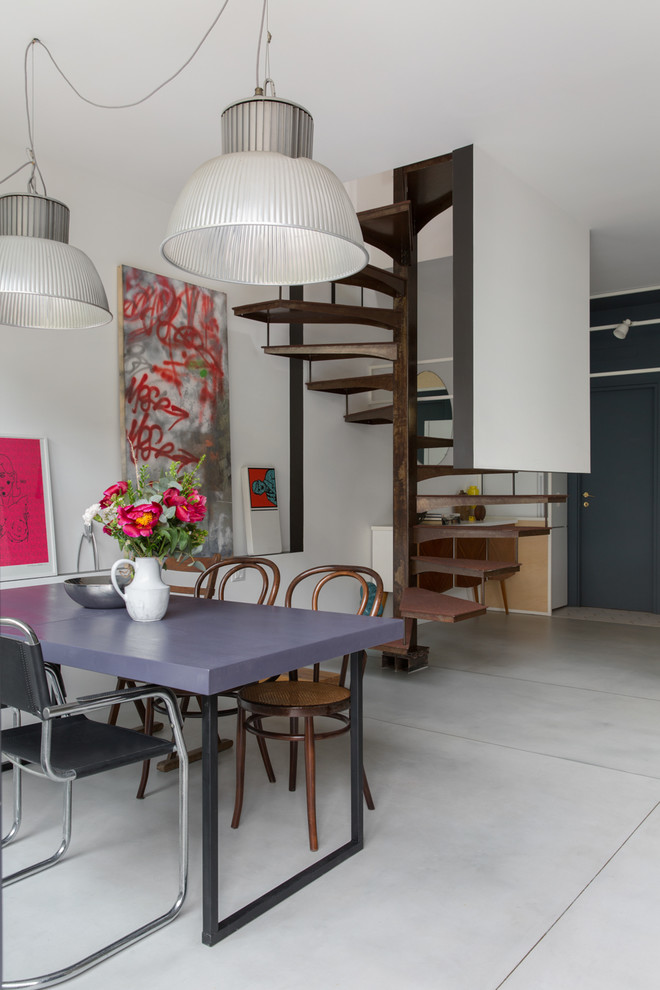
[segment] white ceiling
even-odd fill
[[[270,0],[271,70],[279,95],[303,104],[315,118],[315,156],[346,181],[444,153],[471,142],[479,145],[592,229],[592,289],[593,293],[660,284],[660,2],[654,0],[357,0]],[[45,160],[73,163],[173,202],[187,177],[200,163],[220,153],[219,115],[227,104],[253,93],[262,0],[229,0],[225,13],[191,65],[167,87],[139,108],[107,111],[87,107],[67,88],[42,49],[35,50],[36,148]],[[221,6],[222,0],[4,0],[1,11],[0,49],[1,141],[14,149],[20,165],[27,142],[23,93],[23,53],[31,38],[40,37],[82,94],[98,102],[121,103],[140,98],[174,72],[191,53]],[[26,172],[2,186],[1,192],[23,190]]]

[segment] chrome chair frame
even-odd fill
[[[182,731],[182,721],[176,700],[171,690],[151,685],[84,697],[69,703],[64,702],[60,691],[55,689],[49,676],[49,689],[53,703],[42,707],[40,712],[41,730],[40,763],[28,764],[3,750],[3,756],[11,762],[19,781],[22,774],[27,773],[64,784],[63,834],[60,846],[52,856],[3,878],[3,888],[53,866],[61,859],[69,844],[71,832],[71,807],[72,785],[77,776],[76,770],[59,772],[51,763],[52,729],[57,719],[99,711],[113,705],[160,699],[168,716],[179,758],[178,816],[179,820],[178,865],[178,890],[173,905],[161,915],[77,961],[59,970],[36,977],[2,982],[2,990],[49,987],[75,977],[173,921],[180,911],[186,897],[188,872],[188,762]],[[2,617],[0,624],[20,633],[27,646],[38,647],[40,642],[31,627],[17,619]],[[15,838],[21,823],[20,802],[15,805],[14,824],[3,841],[4,846]]]
[[[2,837],[1,843],[2,847],[10,843],[16,836],[22,824],[22,779],[19,767],[12,763],[13,793],[13,822],[7,834]],[[66,703],[62,688],[61,676],[48,663],[44,665],[52,696],[60,703]],[[3,705],[1,707],[12,712],[12,729],[21,725],[21,712]]]

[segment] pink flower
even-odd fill
[[[175,516],[180,521],[193,523],[203,520],[206,510],[206,497],[200,495],[198,491],[193,489],[187,497],[183,496],[180,491],[174,488],[168,488],[163,495],[163,504],[167,507],[176,506]]]
[[[101,508],[105,508],[110,507],[113,497],[123,495],[126,493],[128,486],[126,481],[119,481],[104,491],[103,496],[99,504]]]
[[[127,537],[148,537],[152,535],[161,515],[161,506],[155,502],[123,507],[119,507],[117,511],[117,523]]]

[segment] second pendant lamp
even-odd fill
[[[258,89],[255,96],[228,106],[222,114],[222,155],[203,164],[190,178],[175,205],[161,250],[164,257],[179,269],[198,276],[221,281],[263,285],[299,285],[336,280],[361,270],[369,260],[357,216],[344,186],[330,169],[312,160],[313,119],[305,109],[289,101],[263,95]]]

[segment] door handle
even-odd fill
[[[587,491],[582,492],[583,498],[593,498],[594,496]]]

